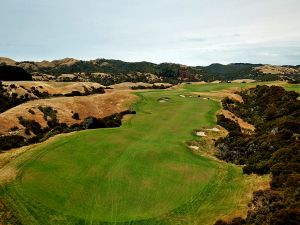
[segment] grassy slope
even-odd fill
[[[192,129],[215,125],[215,113],[219,108],[219,104],[213,101],[202,100],[197,98],[185,98],[179,97],[179,91],[158,91],[139,94],[141,99],[134,107],[138,113],[126,122],[121,128],[93,130],[78,132],[66,138],[59,138],[49,145],[45,144],[23,155],[13,162],[18,166],[21,172],[17,181],[5,186],[2,192],[6,200],[19,214],[25,224],[66,224],[66,220],[73,224],[97,224],[101,221],[113,222],[118,221],[133,221],[138,224],[164,224],[184,223],[211,224],[218,218],[232,212],[243,197],[247,188],[244,177],[238,167],[194,155],[185,147],[184,142],[195,138],[191,133]],[[172,98],[166,103],[159,103],[157,99],[163,96]]]
[[[284,85],[285,89],[289,91],[293,91],[298,92],[300,93],[300,84],[288,84]]]
[[[188,84],[184,85],[184,88],[190,91],[195,92],[209,92],[214,91],[214,92],[231,89],[236,89],[245,88],[254,87],[257,85],[283,85],[287,83],[281,82],[254,82],[252,83],[217,83],[197,84]]]
[[[217,84],[213,83],[203,84],[188,84],[184,85],[184,89],[194,92],[214,92],[232,89],[241,89],[254,87],[257,85],[274,85],[283,86],[286,90],[300,92],[300,85],[298,84],[288,84],[284,82],[278,81],[274,81],[276,82],[269,81],[271,82],[264,82],[244,83],[221,83]]]

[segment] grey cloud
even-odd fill
[[[131,0],[113,0],[109,1],[101,0],[61,0],[1,0],[0,20],[3,21],[0,32],[1,40],[1,55],[14,58],[18,60],[50,59],[61,58],[66,56],[84,59],[93,58],[115,58],[130,61],[141,61],[146,60],[156,62],[168,61],[194,65],[209,64],[215,62],[254,62],[282,64],[299,64],[300,28],[299,0],[257,0],[247,1],[229,0],[225,1],[215,0],[155,0],[151,1]]]

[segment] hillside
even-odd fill
[[[279,225],[283,224],[296,225],[300,224],[300,202],[299,198],[300,166],[300,144],[299,136],[300,130],[300,108],[299,93],[292,91],[285,91],[282,87],[274,86],[269,87],[265,85],[239,92],[244,101],[239,102],[226,98],[222,101],[224,109],[226,109],[237,115],[255,126],[255,133],[249,134],[243,134],[238,124],[221,116],[218,117],[218,124],[225,127],[229,132],[228,136],[224,138],[220,138],[216,143],[218,149],[218,157],[223,160],[237,164],[244,165],[243,170],[245,174],[255,173],[260,175],[270,173],[272,176],[271,186],[269,190],[255,192],[247,214],[247,218],[236,218],[231,222],[218,221],[215,225],[259,225],[264,224]]]
[[[212,64],[209,66],[187,66],[179,64],[167,63],[156,64],[149,62],[125,62],[120,60],[104,59],[98,59],[86,61],[69,58],[59,60],[35,62],[29,61],[16,62],[10,59],[1,57],[0,64],[5,65],[12,65],[20,67],[32,74],[34,80],[78,81],[88,81],[97,82],[105,85],[109,85],[124,82],[149,82],[147,83],[163,82],[176,83],[184,81],[209,81],[219,80],[224,81],[240,79],[252,79],[260,81],[283,80],[295,80],[299,79],[300,70],[300,66],[279,66],[256,64],[238,63],[234,63],[226,65],[218,64]]]
[[[51,82],[33,81],[31,82],[22,81],[18,82],[6,82],[0,83],[0,150],[8,149],[38,142],[56,134],[66,132],[70,132],[76,130],[86,129],[93,126],[102,127],[110,127],[119,126],[122,116],[129,113],[128,108],[128,103],[132,102],[135,96],[130,94],[129,86],[124,91],[118,90],[109,90],[105,93],[104,89],[105,87],[97,83],[85,82],[74,83],[70,82]]]
[[[74,83],[70,82],[66,83],[62,82],[44,82],[12,81],[7,82],[0,82],[0,113],[25,102],[32,100],[63,96],[84,96],[94,94],[99,94],[104,93],[104,86],[97,83],[87,82]]]
[[[27,72],[22,68],[16,66],[4,65],[2,66],[0,66],[0,81],[31,81],[32,79],[32,78],[31,74]]]
[[[102,94],[98,94],[87,96],[65,97],[61,97],[46,99],[41,99],[28,102],[15,107],[0,114],[0,135],[7,135],[12,134],[24,135],[25,127],[20,124],[19,117],[22,117],[27,120],[33,120],[39,123],[42,128],[46,126],[49,119],[44,119],[44,112],[40,108],[50,107],[56,111],[56,119],[61,123],[65,123],[68,125],[79,123],[89,116],[92,116],[98,118],[102,118],[125,110],[128,103],[134,99],[134,95],[130,95],[127,91],[117,92]],[[78,113],[79,117],[75,119],[72,117],[74,113]]]

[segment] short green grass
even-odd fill
[[[215,113],[220,107],[219,102],[193,97],[180,97],[181,91],[157,91],[138,93],[140,99],[133,107],[138,113],[128,118],[120,128],[81,131],[68,136],[60,136],[56,141],[41,145],[20,156],[12,163],[18,167],[19,173],[17,180],[2,187],[1,195],[4,199],[14,210],[25,225],[46,224],[174,224],[213,224],[216,219],[233,212],[244,195],[247,188],[244,177],[239,167],[195,155],[185,146],[184,142],[197,138],[191,133],[194,129],[215,125]],[[162,97],[169,97],[170,101],[163,103],[157,101]]]
[[[263,82],[243,83],[217,83],[197,84],[192,84],[194,83],[186,84],[185,83],[184,88],[190,91],[195,92],[209,92],[213,91],[215,92],[225,90],[240,88],[242,89],[251,87],[255,87],[257,85],[282,85],[287,83],[281,82],[273,82],[269,81],[271,82]]]
[[[294,91],[300,93],[300,84],[287,84],[283,86],[286,90],[290,91]]]

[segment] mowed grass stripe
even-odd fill
[[[179,91],[152,91],[138,94],[141,100],[133,106],[137,113],[126,121],[123,126],[119,128],[82,131],[66,137],[59,138],[53,143],[39,147],[23,155],[17,159],[21,172],[17,181],[6,187],[6,199],[19,202],[17,208],[25,224],[49,224],[66,224],[66,220],[72,224],[95,224],[133,221],[132,223],[143,224],[172,223],[180,215],[191,220],[203,221],[204,225],[206,216],[202,207],[215,205],[216,198],[220,199],[220,207],[212,208],[210,218],[221,216],[233,210],[234,206],[230,199],[230,194],[236,193],[240,197],[245,189],[241,172],[236,166],[233,171],[229,171],[226,165],[209,159],[192,154],[186,147],[184,142],[195,138],[192,134],[192,130],[206,126],[215,126],[215,113],[220,107],[219,103],[198,98],[182,98]],[[170,101],[163,103],[157,101],[161,97],[169,97]],[[220,173],[226,177],[232,174],[229,180],[224,181],[220,180]],[[231,183],[236,188],[229,188],[227,182]],[[220,190],[225,189],[224,194]]]

